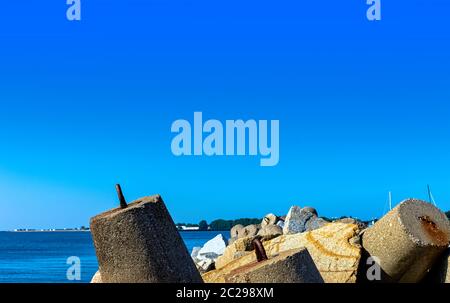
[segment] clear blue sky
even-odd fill
[[[252,0],[130,0],[126,1],[82,0],[82,21],[73,23],[65,19],[65,1],[16,1],[2,2],[0,11],[0,230],[22,227],[68,227],[88,224],[90,216],[118,205],[113,184],[121,183],[128,200],[155,193],[162,194],[175,220],[194,222],[219,218],[260,217],[270,212],[285,214],[291,205],[314,205],[323,216],[351,215],[366,218],[380,216],[385,209],[387,194],[390,189],[396,202],[408,197],[427,198],[426,185],[431,184],[438,206],[450,210],[450,37],[449,0],[382,1],[382,22],[367,22],[365,0],[344,1]],[[192,119],[193,111],[202,111],[206,119],[280,119],[280,164],[275,167],[260,167],[257,158],[176,158],[170,153],[171,123],[180,118]]]

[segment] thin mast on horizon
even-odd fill
[[[429,183],[427,186],[428,189],[429,203],[433,203],[437,208],[437,205],[432,194],[431,189]]]
[[[389,207],[391,211],[392,209],[392,193],[393,192],[389,191]]]

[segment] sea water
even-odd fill
[[[98,266],[90,232],[0,232],[0,283],[67,283],[80,282],[85,283],[89,282],[97,270]],[[202,246],[209,240],[221,233],[227,238],[229,237],[229,232],[211,232],[181,232],[181,235],[190,253],[193,247]],[[81,281],[69,281],[67,278],[67,271],[71,265],[66,262],[71,257],[78,257],[81,261]]]

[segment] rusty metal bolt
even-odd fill
[[[128,206],[122,191],[120,184],[116,184],[116,189],[120,203],[120,208],[124,209]]]
[[[262,262],[268,260],[267,254],[261,241],[258,238],[253,240],[253,247],[254,247],[257,259],[258,262]]]

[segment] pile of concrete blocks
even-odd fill
[[[91,219],[91,230],[99,264],[99,271],[93,279],[94,283],[305,283],[346,283],[391,282],[412,283],[425,281],[450,283],[449,264],[450,224],[446,215],[430,203],[414,199],[405,200],[369,228],[355,220],[349,219],[332,222],[319,218],[315,208],[293,206],[286,217],[268,214],[259,225],[235,226],[231,231],[231,239],[228,243],[221,234],[200,248],[196,248],[190,256],[160,195],[142,198],[128,205],[121,197],[121,207],[103,213]]]

